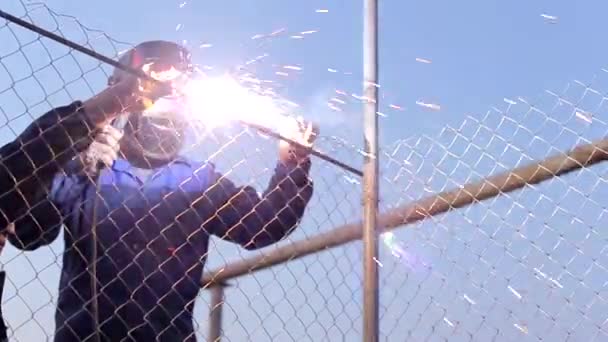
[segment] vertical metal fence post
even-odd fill
[[[209,332],[208,341],[213,342],[219,342],[221,338],[222,324],[222,312],[224,300],[224,289],[227,285],[223,283],[218,283],[220,284],[215,284],[209,289],[211,293],[211,299],[209,317]]]
[[[378,202],[378,119],[377,115],[378,107],[378,44],[377,40],[378,12],[377,0],[364,0],[364,31],[363,35],[364,91],[364,148],[365,154],[363,175],[363,236],[364,252],[363,309],[364,313],[363,342],[377,342],[379,333],[379,313],[378,274],[377,256],[378,250],[378,239],[376,230]]]

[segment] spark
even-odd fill
[[[280,34],[286,31],[286,29],[285,28],[281,28],[279,29],[278,29],[272,32],[269,36],[275,36]]]
[[[333,110],[336,111],[342,112],[341,111],[343,110],[335,105],[336,104],[331,103],[327,103],[328,107]]]
[[[318,9],[314,12],[319,13],[327,13],[330,11],[326,9]]]
[[[204,43],[200,45],[199,44],[199,48],[209,48],[213,46],[212,44],[208,43]]]
[[[452,327],[456,326],[446,317],[444,317],[443,320],[445,323]]]
[[[365,81],[364,84],[365,85],[370,85],[376,87],[376,88],[380,88],[380,85],[376,83],[372,82]]]
[[[585,113],[579,112],[581,111],[576,111],[575,116],[576,114],[576,117],[590,124],[592,123],[591,115]]]
[[[358,180],[352,177],[345,175],[343,177],[347,182],[351,184],[355,184],[357,185],[361,184]]]
[[[512,287],[509,284],[507,288],[512,292],[514,296],[515,295],[520,301],[522,299],[522,295]]]
[[[394,104],[390,104],[389,107],[393,109],[400,110],[404,110],[404,108],[400,106]]]
[[[291,36],[290,37],[290,38],[295,39],[303,39],[304,37],[300,35],[293,35]]]
[[[284,69],[294,70],[297,71],[301,71],[302,69],[301,67],[289,65],[283,66]]]
[[[309,31],[304,31],[299,34],[304,35],[312,34],[318,32],[317,30],[307,30]]]
[[[431,64],[432,62],[432,61],[428,59],[416,57],[418,58],[414,59],[418,62],[426,64]]]
[[[342,104],[346,104],[347,103],[343,100],[335,97],[333,98],[331,98],[330,101],[333,102],[337,102]]]
[[[476,302],[470,298],[467,294],[464,294],[463,297],[469,304],[474,305],[476,304]]]
[[[563,285],[556,280],[557,279],[551,278],[550,277],[550,281],[554,284],[561,289],[563,289]]]
[[[381,267],[383,267],[383,264],[375,257],[372,259]]]
[[[375,159],[374,155],[370,153],[368,153],[362,150],[363,149],[358,149],[357,152],[363,156],[371,159]]]
[[[265,36],[261,34],[257,34],[253,36],[250,38],[253,40],[259,39],[264,37]]]
[[[289,76],[289,74],[285,72],[278,71],[276,72],[275,73],[275,74],[281,76],[285,76],[285,77]]]
[[[387,115],[383,113],[378,111],[379,112],[376,112],[377,115],[383,117],[387,117]]]
[[[336,93],[342,95],[347,96],[347,93],[345,91],[339,90],[335,90]]]
[[[420,106],[434,111],[438,111],[441,109],[440,105],[431,103],[427,103],[422,101],[416,101],[416,104]]]
[[[545,19],[548,22],[554,24],[552,23],[557,23],[558,19],[558,17],[556,16],[545,14],[541,14],[541,17]]]
[[[514,327],[521,331],[522,332],[526,334],[528,334],[528,328],[526,326],[517,324],[518,323],[514,323]]]
[[[182,24],[178,24],[175,29],[175,31],[179,31],[182,27]]]
[[[187,3],[188,2],[182,2],[181,4],[180,2],[179,8],[183,8]]]
[[[336,69],[328,68],[327,71],[332,73],[336,73],[338,71]]]
[[[507,103],[512,105],[516,105],[517,104],[516,102],[512,100],[507,98],[503,98],[503,101]]]

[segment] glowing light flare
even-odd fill
[[[415,270],[421,267],[424,263],[420,258],[405,250],[405,249],[397,240],[393,232],[386,232],[381,234],[381,238],[384,244],[389,250],[391,254],[412,270]]]
[[[226,76],[210,77],[191,80],[184,88],[185,101],[187,110],[194,120],[200,121],[207,127],[212,128],[226,125],[235,121],[242,121],[275,129],[284,125],[287,119],[280,101],[272,97],[259,94],[244,86],[232,77]]]

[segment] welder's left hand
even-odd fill
[[[279,131],[281,135],[294,141],[302,145],[302,146],[295,145],[282,140],[279,143],[279,158],[282,163],[300,163],[304,162],[309,158],[310,152],[315,140],[319,133],[318,127],[311,122],[307,122],[300,118],[289,118],[284,125]]]
[[[10,224],[9,226],[3,229],[0,229],[0,254],[1,254],[7,242],[8,236],[9,234],[13,234],[15,233],[13,224]]]

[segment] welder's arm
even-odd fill
[[[91,143],[91,135],[93,124],[85,113],[81,102],[76,102],[70,105],[53,109],[32,122],[16,139],[0,148],[0,227],[8,227],[10,223],[14,223],[17,236],[21,228],[18,223],[23,220],[36,221],[42,226],[53,225],[56,221],[56,215],[51,214],[47,200],[49,191],[56,174],[71,160]]]
[[[228,179],[219,175],[216,182],[206,193],[205,197],[216,203],[216,211],[207,225],[213,234],[223,239],[237,243],[250,250],[264,247],[277,242],[292,232],[299,223],[305,211],[307,205],[313,193],[313,184],[308,175],[310,168],[310,159],[299,165],[279,163],[276,168],[267,188],[260,197],[253,187],[237,187]]]
[[[127,78],[104,90],[84,102],[76,101],[70,105],[53,109],[32,122],[15,140],[0,148],[0,227],[8,227],[9,223],[14,223],[15,233],[11,243],[22,249],[34,249],[40,244],[35,241],[45,244],[56,235],[61,216],[51,198],[53,194],[51,190],[52,184],[67,164],[89,147],[99,131],[119,115],[129,110],[138,110],[142,105],[142,93],[136,91],[138,83],[137,78]],[[69,189],[69,183],[62,186]],[[154,99],[159,95],[154,93]]]
[[[15,220],[12,231],[8,235],[8,239],[12,245],[21,250],[26,250],[30,251],[51,244],[58,236],[65,219],[70,215],[72,211],[81,209],[83,204],[81,201],[86,186],[90,184],[91,180],[86,174],[80,173],[70,173],[71,169],[76,170],[80,162],[75,159],[69,162],[66,168],[67,173],[58,173],[52,181],[48,195],[41,196],[38,202],[34,205],[23,215]]]

